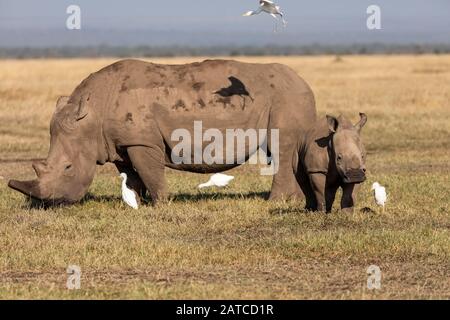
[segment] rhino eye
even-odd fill
[[[67,171],[71,169],[72,168],[72,164],[70,164],[66,166],[65,169]]]
[[[337,159],[339,161],[343,160],[342,159],[342,155],[340,154],[338,154]]]

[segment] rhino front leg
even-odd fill
[[[346,212],[353,212],[354,208],[354,204],[356,203],[356,194],[358,187],[357,185],[353,184],[344,184],[342,188],[343,192],[341,200],[341,210],[345,211]]]
[[[131,163],[119,162],[118,161],[114,163],[119,172],[121,173],[123,172],[127,174],[127,186],[136,192],[140,197],[142,200],[145,196],[146,192],[147,191],[144,183],[140,177],[134,169]]]
[[[157,146],[153,147],[135,146],[133,147],[129,147],[127,151],[131,161],[139,176],[142,180],[146,188],[149,192],[153,204],[167,200],[167,187],[165,177],[165,159],[163,151]]]
[[[310,211],[315,211],[317,206],[316,201],[315,195],[311,185],[311,182],[309,176],[303,169],[304,168],[299,168],[297,172],[297,181],[301,188],[305,196],[305,210]]]
[[[338,189],[338,185],[333,185],[329,186],[327,185],[326,187],[325,194],[326,212],[329,213],[332,211],[333,204],[335,200],[336,194]]]
[[[326,179],[326,175],[321,173],[314,173],[309,175],[310,180],[313,191],[315,196],[316,202],[316,207],[312,210],[319,211],[324,211],[325,207],[325,195]]]

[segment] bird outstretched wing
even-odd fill
[[[260,0],[260,4],[261,6],[266,5],[273,5],[274,3],[273,1],[267,0]]]

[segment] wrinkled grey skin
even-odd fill
[[[274,175],[270,199],[294,198],[303,196],[296,158],[300,140],[316,117],[314,96],[309,86],[291,68],[278,64],[253,64],[224,60],[213,60],[183,65],[161,65],[135,60],[123,60],[108,66],[92,74],[76,87],[71,96],[59,98],[50,126],[51,139],[49,153],[46,161],[33,164],[38,179],[27,181],[10,180],[8,186],[26,195],[50,204],[78,202],[86,193],[94,177],[97,164],[114,163],[120,172],[125,172],[128,176],[127,184],[140,196],[148,193],[153,203],[167,199],[167,186],[165,176],[165,168],[201,173],[212,173],[226,171],[240,164],[176,164],[171,160],[172,151],[178,142],[170,139],[174,129],[187,129],[193,137],[193,121],[202,121],[204,130],[215,128],[224,134],[227,129],[279,129],[279,171]],[[246,150],[245,159],[249,158],[256,150]],[[270,153],[272,147],[270,139],[267,144]]]
[[[325,211],[330,213],[338,188],[342,188],[343,194],[341,201],[341,209],[352,211],[354,207],[359,184],[366,180],[366,168],[365,164],[366,152],[360,134],[362,128],[367,120],[367,116],[360,112],[360,121],[355,125],[341,115],[337,118],[329,116],[316,122],[308,131],[303,142],[300,155],[302,168],[310,183],[305,192],[307,202],[306,209],[314,211]]]
[[[27,181],[10,180],[9,186],[34,198],[48,201],[48,204],[58,204],[64,202],[69,203],[77,201],[84,196],[94,177],[97,160],[106,158],[102,153],[101,142],[101,128],[99,118],[91,115],[86,121],[81,121],[87,117],[90,98],[89,94],[84,96],[62,97],[58,99],[57,106],[50,124],[50,132],[51,136],[49,154],[45,161],[33,163],[33,168],[37,176],[37,180]],[[96,137],[94,140],[88,137]]]

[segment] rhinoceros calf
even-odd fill
[[[192,172],[209,173],[225,171],[239,164],[174,163],[171,156],[176,143],[170,138],[175,129],[186,129],[192,134],[195,121],[202,121],[203,130],[214,128],[224,133],[228,129],[279,129],[279,168],[273,179],[270,199],[302,196],[297,162],[299,142],[309,126],[316,118],[314,96],[308,85],[291,69],[279,64],[252,64],[221,60],[208,60],[203,62],[184,65],[162,65],[133,60],[123,60],[106,67],[85,79],[70,96],[60,98],[50,124],[51,139],[48,157],[44,162],[32,164],[38,179],[30,181],[9,181],[10,187],[34,198],[53,203],[78,201],[85,195],[94,177],[96,164],[114,163],[121,172],[127,173],[130,185],[140,196],[148,190],[153,202],[166,198],[165,167]],[[255,150],[248,150],[245,159]],[[269,153],[272,147],[268,141]]]
[[[306,209],[316,211],[331,211],[337,190],[340,186],[343,191],[340,208],[352,211],[355,203],[358,185],[367,179],[365,175],[366,170],[365,163],[366,153],[360,135],[361,130],[367,120],[367,115],[360,113],[360,120],[355,126],[343,116],[336,118],[331,116],[318,120],[308,131],[304,138],[300,153],[302,169],[308,177],[310,184],[305,191],[306,201]]]

